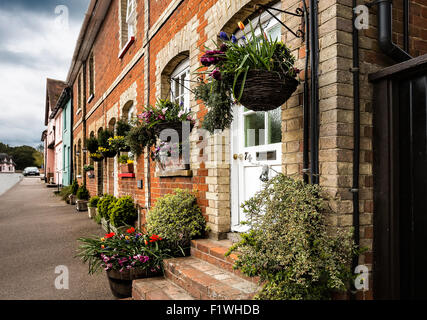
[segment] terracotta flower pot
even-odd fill
[[[122,164],[121,167],[121,172],[124,173],[134,173],[134,164]]]
[[[107,275],[109,282],[111,291],[116,298],[122,299],[127,298],[132,296],[132,281],[138,279],[161,276],[162,272],[160,271],[152,272],[151,270],[141,269],[136,269],[132,270],[124,270],[122,273],[117,270],[108,270]]]

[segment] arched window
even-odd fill
[[[171,74],[171,94],[170,99],[183,106],[185,110],[190,110],[190,92],[188,88],[190,87],[190,66],[189,59],[186,59],[180,63]]]

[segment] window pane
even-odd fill
[[[278,108],[269,112],[268,113],[269,128],[270,128],[268,136],[268,144],[280,143],[282,140],[281,119],[281,107]]]
[[[263,145],[265,144],[265,114],[267,113],[262,112],[258,112],[253,114],[245,116],[244,123],[245,123],[244,127],[245,131],[245,147],[249,147]]]

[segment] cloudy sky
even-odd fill
[[[44,129],[44,116],[46,85],[46,77],[65,81],[71,62],[75,44],[90,0],[0,0],[0,141],[12,146],[25,145],[35,146],[40,144],[41,134]]]

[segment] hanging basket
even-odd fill
[[[160,133],[164,130],[168,129],[172,129],[178,132],[180,142],[183,140],[182,133],[183,122],[176,121],[178,122],[166,122],[158,124],[154,127],[155,133],[158,136],[160,136]],[[190,132],[192,131],[194,127],[194,123],[190,122]],[[169,142],[171,138],[172,137],[169,137]]]
[[[128,146],[127,146],[120,148],[119,151],[122,152],[130,152],[131,150],[132,149]]]
[[[296,90],[299,83],[297,80],[289,76],[284,75],[277,72],[264,70],[249,70],[247,76],[242,96],[239,101],[240,104],[253,111],[270,111],[278,108],[286,102]],[[243,81],[239,79],[236,84],[235,93],[239,93]]]
[[[113,158],[117,155],[117,151],[112,150],[107,152],[102,152],[102,155],[106,158]]]
[[[104,157],[100,158],[95,157],[91,157],[91,159],[95,162],[102,162],[104,159]]]

